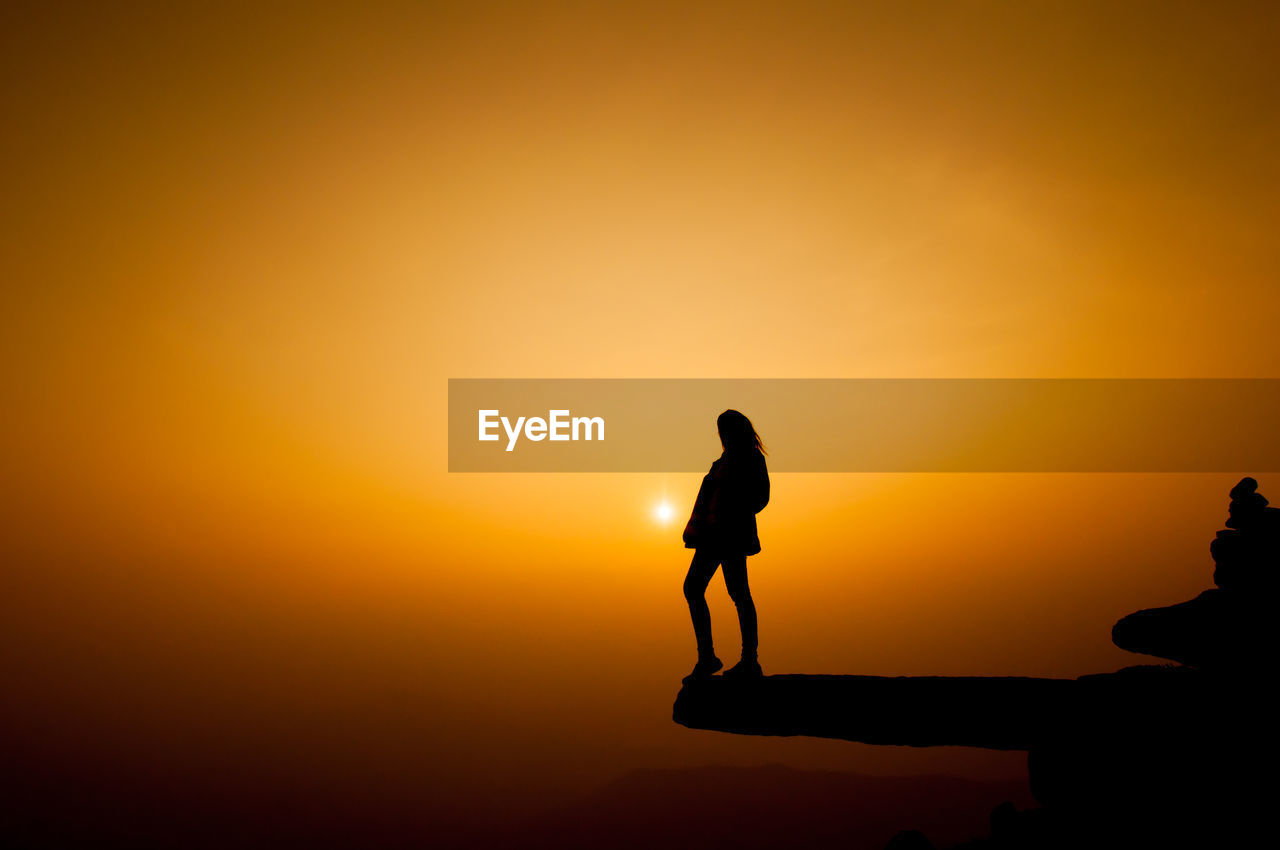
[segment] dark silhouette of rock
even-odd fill
[[[1268,507],[1268,501],[1257,490],[1257,481],[1246,476],[1230,492],[1231,501],[1228,510],[1227,530],[1219,531],[1209,548],[1215,563],[1214,582],[1220,589],[1234,593],[1270,592],[1276,590],[1277,566],[1280,562],[1280,509]]]
[[[748,683],[712,678],[687,684],[676,697],[673,720],[688,727],[754,735],[809,735],[878,744],[917,746],[954,745],[1027,750],[1030,785],[1041,808],[1020,811],[1010,803],[991,812],[991,836],[963,845],[971,848],[1164,847],[1222,847],[1274,843],[1273,805],[1277,766],[1271,674],[1277,640],[1272,621],[1274,587],[1280,564],[1280,511],[1270,508],[1251,477],[1232,488],[1227,526],[1211,544],[1217,587],[1179,605],[1136,612],[1117,622],[1112,636],[1120,647],[1182,662],[1185,666],[1142,666],[1072,679],[825,676],[770,676]],[[924,836],[903,832],[890,841],[893,848],[923,846]]]
[[[1268,502],[1257,490],[1257,481],[1246,476],[1230,492],[1231,500],[1228,510],[1227,529],[1219,531],[1209,547],[1216,566],[1213,577],[1216,588],[1207,590],[1192,600],[1167,607],[1140,610],[1121,619],[1112,629],[1113,642],[1124,649],[1206,668],[1256,665],[1271,657],[1277,647],[1276,633],[1270,624],[1280,563],[1280,510],[1268,507]]]
[[[1000,831],[1011,842],[999,846],[1054,846],[1053,841],[1081,841],[1076,846],[1124,846],[1159,839],[1152,847],[1191,835],[1217,840],[1266,810],[1255,776],[1260,749],[1265,749],[1271,724],[1267,683],[1226,677],[1210,671],[1173,666],[1132,668],[1074,679],[823,676],[767,676],[751,684],[714,678],[685,684],[674,703],[673,720],[688,727],[754,735],[808,735],[877,744],[916,746],[954,745],[1026,750],[1032,792],[1045,811],[1035,816],[1003,812]]]
[[[677,696],[673,713],[676,722],[689,727],[755,735],[828,737],[874,744],[918,746],[959,745],[1001,750],[1024,750],[1030,747],[1035,731],[1076,686],[1069,680],[1025,678],[897,677],[818,675],[775,675],[744,682],[715,677],[687,682]]]

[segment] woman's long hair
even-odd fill
[[[717,426],[723,447],[726,451],[738,449],[754,449],[759,451],[763,454],[767,454],[765,447],[748,417],[738,411],[730,409],[720,414],[717,420]]]

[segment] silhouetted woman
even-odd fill
[[[723,452],[704,477],[683,537],[686,548],[695,550],[683,588],[688,603],[697,642],[698,661],[686,680],[711,675],[724,666],[713,650],[710,614],[704,593],[718,566],[722,568],[726,587],[737,609],[742,639],[742,656],[739,663],[725,672],[725,676],[742,677],[763,675],[757,657],[757,618],[747,579],[746,558],[761,551],[755,516],[769,501],[769,481],[763,446],[749,418],[736,410],[726,410],[718,417],[717,424]]]

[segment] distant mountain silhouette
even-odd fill
[[[579,850],[625,850],[727,847],[757,850],[768,848],[878,850],[907,824],[949,842],[967,841],[989,831],[987,812],[1002,801],[1016,800],[1025,805],[1032,799],[1024,781],[982,782],[947,776],[881,777],[842,772],[810,771],[770,764],[762,767],[718,767],[635,770],[576,803],[529,820],[502,834],[482,837],[477,846]]]
[[[294,775],[247,787],[245,768],[201,776],[188,769],[154,774],[124,770],[116,759],[86,769],[85,765],[5,764],[0,803],[0,846],[7,850],[127,850],[293,850],[552,850],[636,850],[652,848],[879,848],[906,824],[947,840],[963,840],[985,833],[987,811],[1005,799],[1027,806],[1033,801],[1026,779],[981,782],[944,776],[881,777],[770,766],[635,770],[588,791],[493,784],[447,799],[431,788],[363,787],[364,782],[311,784]],[[472,796],[487,790],[483,801]]]
[[[1276,663],[1275,584],[1280,571],[1280,512],[1269,507],[1248,477],[1232,488],[1228,524],[1211,545],[1218,587],[1183,605],[1138,612],[1116,623],[1114,638],[1121,647],[1186,662],[1188,666],[1143,666],[1073,679],[826,676],[783,675],[744,681],[713,677],[687,682],[676,697],[672,719],[687,727],[753,735],[810,735],[879,744],[918,746],[953,745],[1027,750],[1030,786],[1042,809],[1021,811],[1010,804],[991,812],[991,835],[971,847],[1227,847],[1276,832],[1272,816],[1277,761],[1272,667]],[[905,821],[891,845],[896,848],[924,847],[942,838]]]

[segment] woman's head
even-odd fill
[[[725,450],[757,449],[764,454],[765,449],[763,444],[749,419],[741,413],[735,410],[726,410],[717,418],[717,426],[722,445]]]

